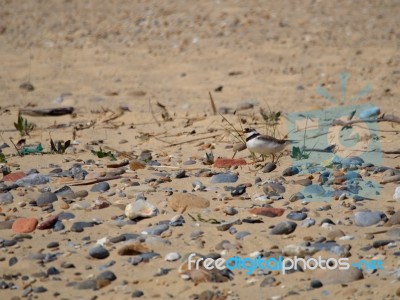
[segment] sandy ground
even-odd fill
[[[384,112],[399,116],[400,46],[400,2],[394,1],[190,1],[3,1],[0,5],[0,117],[1,142],[12,146],[3,150],[12,171],[34,168],[45,174],[52,169],[50,162],[67,170],[75,162],[93,158],[100,163],[87,169],[92,173],[106,171],[107,159],[97,159],[85,146],[102,139],[103,146],[137,155],[148,148],[163,165],[176,166],[190,158],[201,159],[209,148],[200,144],[202,140],[183,143],[204,136],[204,143],[210,143],[215,157],[232,157],[233,151],[225,147],[234,141],[224,129],[229,128],[219,115],[213,117],[208,92],[212,92],[217,108],[225,107],[236,108],[243,103],[255,104],[254,108],[225,116],[239,128],[239,120],[263,129],[258,109],[270,107],[274,111],[290,112],[329,108],[335,106],[316,93],[317,86],[322,86],[336,98],[340,99],[339,72],[349,72],[346,101],[367,84],[372,85],[372,91],[360,99],[360,103],[374,103]],[[111,222],[111,217],[124,214],[120,207],[114,205],[102,210],[72,210],[78,220],[102,219],[103,224],[78,233],[67,231],[61,234],[50,231],[34,231],[31,238],[12,248],[1,249],[0,275],[12,274],[31,275],[53,265],[59,268],[63,260],[75,264],[76,269],[63,269],[58,281],[51,278],[37,278],[33,285],[47,287],[48,292],[34,295],[41,299],[54,298],[54,292],[60,293],[57,299],[127,299],[135,289],[143,290],[145,299],[186,299],[205,290],[219,290],[229,295],[230,299],[268,299],[272,297],[319,299],[395,299],[400,281],[384,272],[365,275],[364,279],[345,286],[336,284],[313,290],[309,290],[309,281],[316,278],[316,272],[299,272],[287,276],[277,275],[278,285],[260,288],[262,277],[236,272],[234,280],[224,283],[202,283],[198,285],[180,278],[177,272],[180,262],[167,262],[161,258],[132,267],[111,248],[109,260],[115,260],[116,264],[110,268],[118,277],[116,281],[98,291],[80,290],[68,286],[67,282],[80,281],[100,272],[95,268],[105,262],[88,259],[87,251],[97,239],[129,232],[137,233],[151,224],[171,218],[176,214],[169,208],[163,187],[190,190],[194,176],[160,185],[156,192],[147,193],[146,197],[161,210],[161,215],[119,228]],[[224,238],[240,245],[239,250],[229,250],[228,255],[247,255],[252,252],[301,242],[307,237],[326,236],[327,230],[317,226],[305,229],[299,228],[290,236],[270,236],[268,227],[286,218],[264,218],[262,224],[242,224],[239,229],[253,234],[238,242],[227,232],[217,232],[212,224],[192,222],[185,213],[186,226],[174,228],[168,238],[172,245],[154,247],[162,256],[173,251],[183,254],[195,251],[206,253],[215,252],[215,245]],[[20,108],[74,106],[75,112],[72,116],[50,117],[26,117],[38,126],[27,139],[28,143],[41,142],[49,151],[49,133],[54,140],[76,140],[75,153],[18,157],[8,138],[18,141],[20,136],[13,126]],[[247,210],[255,203],[252,197],[255,193],[262,193],[262,188],[254,185],[247,189],[248,199],[219,200],[225,192],[221,183],[216,191],[207,191],[200,195],[212,201],[207,218],[225,219],[249,217]],[[2,221],[11,216],[44,218],[48,215],[39,208],[19,204],[30,201],[37,189],[13,191],[14,204],[2,207]],[[280,161],[276,170],[268,174],[255,171],[252,165],[238,168],[240,183],[253,183],[256,176],[266,179],[279,177],[292,160],[286,154]],[[394,182],[386,185],[377,199],[361,205],[372,210],[399,211],[399,202],[393,201]],[[369,243],[362,235],[380,228],[338,225],[334,227],[356,237],[351,242],[353,260],[361,255],[360,248]],[[30,254],[49,250],[44,247],[50,241],[59,241],[61,257],[44,267],[26,258]],[[399,127],[390,123],[380,123],[382,150],[399,149]],[[332,211],[315,212],[322,203],[312,203],[308,207],[318,222],[324,218],[342,220],[353,213],[337,203],[332,203]],[[399,261],[394,249],[379,248],[368,254],[383,256],[386,270],[398,269]],[[20,295],[27,282],[16,276],[13,280],[20,289],[0,291],[5,300]],[[206,233],[204,248],[199,250],[189,234],[199,228]],[[283,200],[272,205],[279,208],[300,187],[288,182]],[[399,168],[400,160],[395,155],[384,155],[382,165]],[[236,217],[225,216],[220,209],[228,204],[240,209]],[[152,177],[156,171],[147,168],[136,172],[140,182]],[[163,121],[157,102],[166,106],[173,121]],[[74,133],[74,127],[91,121],[96,121],[94,126]],[[161,266],[173,269],[167,276],[153,276]],[[9,229],[0,231],[0,237],[10,239],[16,234]],[[30,82],[35,89],[29,92],[18,87],[24,82]],[[110,196],[108,201],[126,204],[131,200]],[[52,102],[63,93],[70,93],[60,105]],[[13,256],[19,257],[19,263],[9,268],[8,259]],[[286,133],[286,124],[283,117],[279,129],[283,137]],[[248,150],[236,155],[251,162]],[[130,110],[118,116],[120,105],[128,106]],[[112,190],[123,185],[117,180],[110,182]],[[302,203],[296,202],[289,205],[292,209],[301,209]],[[60,181],[49,184],[52,190],[63,185]],[[87,201],[95,200],[99,195],[90,192]],[[63,210],[57,202],[54,206],[57,213]],[[76,191],[91,187],[72,187]],[[213,91],[223,85],[221,93]],[[86,235],[92,243],[82,240]],[[198,162],[193,168],[204,167]]]

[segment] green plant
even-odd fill
[[[92,150],[91,152],[99,158],[109,157],[111,159],[109,160],[115,161],[116,159],[114,155],[111,151],[106,152],[102,150],[101,146],[99,151]]]
[[[277,133],[277,127],[279,123],[281,115],[281,111],[274,112],[276,111],[271,111],[270,107],[268,105],[268,111],[262,108],[260,108],[260,113],[265,123],[266,127],[266,134],[271,136],[276,137]]]
[[[14,122],[14,124],[15,128],[19,131],[21,136],[25,136],[26,135],[30,136],[30,132],[37,126],[33,123],[28,122],[28,120],[23,118],[19,112],[17,122]]]
[[[310,155],[310,152],[306,152],[304,146],[300,148],[301,147],[297,147],[293,146],[292,149],[290,156],[292,158],[298,160],[304,159],[308,159]]]
[[[0,150],[0,163],[6,163],[7,161],[5,156],[4,153],[3,154]]]
[[[68,140],[64,143],[63,141],[58,141],[58,142],[56,145],[54,142],[50,137],[51,152],[52,151],[56,153],[61,154],[65,153],[66,149],[70,146],[71,142],[72,141]]]

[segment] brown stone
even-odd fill
[[[29,233],[35,230],[38,223],[38,220],[35,218],[19,218],[17,219],[16,219],[12,226],[12,230],[15,232],[22,233]]]
[[[15,173],[11,173],[7,175],[2,178],[2,181],[9,181],[14,182],[26,176],[27,175],[23,172],[13,172]]]
[[[141,169],[144,169],[146,165],[138,161],[134,160],[129,163],[129,168],[134,171]]]
[[[233,166],[235,166],[246,165],[246,161],[243,159],[237,159],[221,158],[217,158],[214,163],[214,167],[219,168],[229,168]]]
[[[260,207],[258,208],[254,208],[249,210],[249,211],[251,214],[264,216],[271,217],[277,217],[282,216],[285,210],[281,208],[264,207]]]
[[[181,212],[187,209],[196,208],[206,208],[210,206],[210,202],[209,200],[199,196],[193,194],[187,193],[174,193],[171,197],[169,201],[169,207],[175,211],[179,211]]]

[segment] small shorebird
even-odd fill
[[[271,154],[273,159],[272,162],[274,162],[275,158],[275,154],[281,151],[289,144],[294,141],[286,140],[280,140],[270,136],[266,135],[262,135],[252,128],[246,128],[242,131],[246,136],[246,145],[248,149],[252,152],[258,153],[262,155],[262,156]]]

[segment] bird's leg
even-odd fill
[[[274,154],[270,154],[272,155],[272,163],[275,163],[275,155]]]

